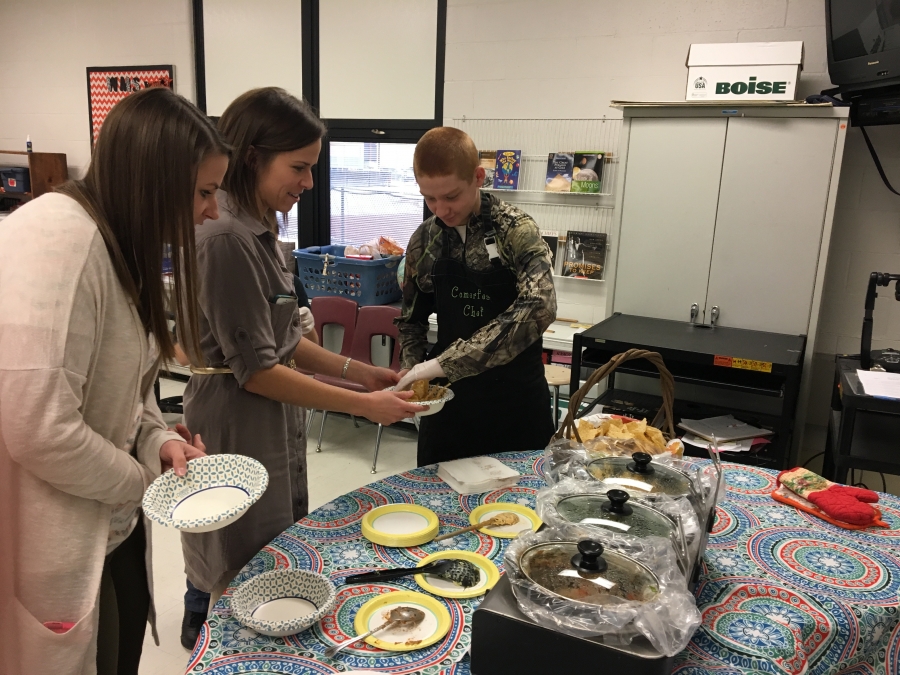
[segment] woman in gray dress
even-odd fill
[[[290,211],[303,191],[313,186],[311,167],[317,163],[326,128],[306,104],[277,87],[249,91],[231,103],[218,122],[219,131],[233,149],[232,160],[218,196],[220,219],[203,223],[196,231],[200,286],[200,355],[190,355],[195,366],[184,396],[185,420],[192,432],[201,434],[210,453],[236,453],[255,457],[267,468],[269,488],[241,519],[223,529],[203,534],[181,534],[188,580],[181,640],[185,648],[192,649],[208,611],[209,593],[220,589],[267,543],[307,514],[306,440],[302,409],[306,407],[346,412],[388,425],[408,417],[418,409],[406,401],[412,394],[381,391],[400,380],[390,369],[372,367],[334,354],[301,337],[312,317],[299,311],[292,278],[277,244],[275,213]],[[321,383],[296,371],[293,366],[362,384],[371,393],[359,393]]]

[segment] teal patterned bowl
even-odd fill
[[[206,456],[189,461],[186,475],[182,477],[176,476],[173,470],[168,470],[152,482],[144,494],[142,505],[145,514],[153,521],[161,525],[195,533],[217,530],[238,519],[266,490],[268,483],[268,473],[259,461],[242,455],[228,454]]]
[[[312,626],[333,610],[337,597],[335,587],[328,577],[307,570],[297,569],[280,569],[262,573],[241,584],[233,593],[230,603],[233,617],[245,626],[261,634],[278,637],[296,634]]]

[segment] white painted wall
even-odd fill
[[[231,102],[239,95],[251,89],[267,86],[282,87],[295,96],[302,98],[301,0],[258,0],[254,3],[243,0],[204,0],[204,45],[207,103],[207,112],[213,116],[220,116]]]
[[[449,0],[444,117],[502,118],[621,117],[620,111],[608,107],[610,100],[683,100],[686,80],[685,60],[690,43],[803,40],[805,53],[798,98],[831,86],[827,71],[824,0],[581,0]],[[900,199],[883,186],[859,132],[851,129],[848,134],[820,321],[809,423],[825,425],[835,353],[858,353],[866,282],[871,271],[900,272]],[[875,313],[874,347],[900,347],[900,305],[889,290],[880,296]],[[873,128],[871,135],[889,176],[900,186],[900,127]],[[677,180],[677,161],[672,161],[673,177]]]
[[[25,150],[25,136],[31,134],[34,151],[66,152],[71,175],[79,175],[90,159],[90,138],[86,75],[86,67],[174,64],[175,90],[194,101],[193,41],[190,0],[0,0],[0,42],[2,46],[4,75],[0,80],[0,149]],[[0,164],[15,164],[15,157],[0,155]]]

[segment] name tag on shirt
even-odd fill
[[[491,230],[485,234],[485,245],[491,261],[499,258],[499,256],[496,245],[495,231]]]

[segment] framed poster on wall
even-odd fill
[[[89,120],[91,132],[91,147],[93,148],[104,120],[112,108],[116,103],[132,93],[152,86],[163,86],[174,89],[173,65],[156,65],[151,66],[87,67],[88,100],[89,104]]]

